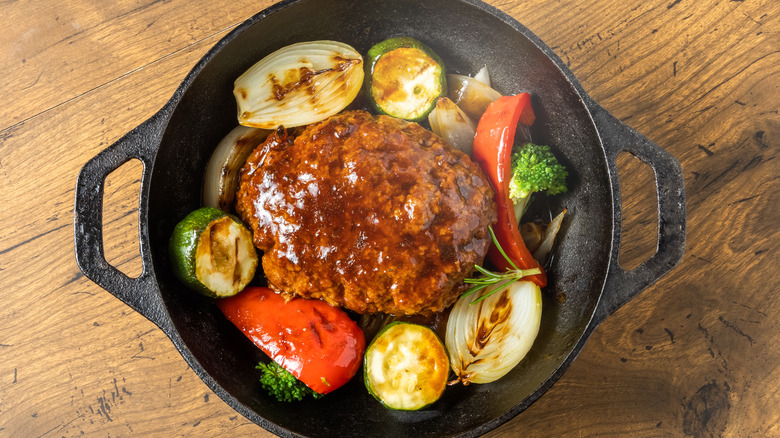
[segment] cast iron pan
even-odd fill
[[[563,374],[599,322],[672,268],[681,260],[685,241],[684,181],[679,163],[666,152],[609,114],[589,98],[563,62],[531,32],[505,13],[475,0],[286,0],[267,9],[236,28],[199,61],[168,102],[159,112],[87,163],[78,177],[75,210],[75,244],[77,260],[85,275],[158,325],[169,337],[195,372],[227,403],[255,423],[281,436],[476,436],[493,429],[528,407]],[[439,402],[419,412],[396,412],[385,409],[367,393],[358,377],[323,400],[289,404],[276,402],[261,391],[254,366],[263,354],[223,318],[211,301],[187,290],[172,277],[167,261],[167,240],[175,224],[200,205],[202,177],[206,162],[217,142],[237,124],[232,81],[259,59],[282,46],[306,40],[331,39],[348,42],[364,54],[371,45],[388,37],[410,35],[428,44],[443,57],[449,71],[471,74],[488,64],[495,88],[507,94],[530,90],[537,118],[532,133],[537,142],[552,145],[570,172],[569,193],[551,200],[551,211],[569,210],[549,274],[540,334],[527,358],[506,377],[492,384],[449,387]],[[631,272],[617,266],[621,219],[620,195],[615,160],[620,151],[629,151],[654,169],[658,198],[659,238],[656,254]],[[102,200],[106,175],[133,157],[144,163],[139,208],[140,248],[144,272],[137,278],[128,278],[105,261],[102,244]],[[551,298],[565,294],[563,304]]]

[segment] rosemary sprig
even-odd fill
[[[475,285],[462,294],[463,298],[475,292],[483,290],[492,286],[497,285],[492,291],[482,296],[475,300],[469,304],[474,304],[488,297],[508,285],[525,277],[542,273],[539,268],[525,269],[519,269],[507,255],[499,243],[490,225],[488,229],[494,244],[504,258],[510,265],[512,269],[507,268],[506,273],[497,273],[486,269],[476,264],[475,269],[484,275],[483,277],[475,278],[468,278],[464,280],[465,283]]]

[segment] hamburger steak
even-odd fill
[[[420,125],[386,116],[374,116],[364,111],[347,111],[307,127],[294,138],[281,127],[253,151],[242,169],[236,208],[243,220],[251,225],[255,245],[263,252],[262,265],[270,287],[288,297],[299,296],[318,299],[362,313],[429,314],[440,311],[452,304],[465,288],[463,281],[485,257],[490,241],[488,228],[496,219],[493,191],[479,167],[466,156]]]

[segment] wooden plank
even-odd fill
[[[0,96],[0,130],[14,125],[61,103],[80,95],[216,34],[221,34],[273,3],[269,0],[255,1],[198,1],[122,0],[103,4],[84,0],[66,2],[24,1],[11,1],[2,3],[3,22],[7,24],[0,36],[0,47],[8,48],[0,52],[0,78],[4,78],[4,91]]]
[[[174,436],[192,429],[192,434],[240,433],[264,435],[258,427],[235,412],[211,392],[188,367],[166,336],[154,325],[84,277],[74,262],[72,225],[75,177],[83,162],[158,110],[172,93],[188,70],[225,33],[220,33],[59,106],[5,132],[0,147],[3,158],[3,177],[21,196],[4,196],[3,223],[10,223],[23,215],[28,218],[11,232],[0,236],[0,283],[9,286],[0,309],[0,320],[6,321],[0,329],[0,375],[5,377],[0,392],[0,435],[33,436],[53,434],[57,436],[106,435]],[[107,187],[106,205],[116,219],[106,223],[106,236],[137,236],[137,223],[132,223],[132,212],[137,206],[138,175],[131,167],[114,173]],[[116,247],[114,263],[120,268],[139,259],[129,237],[108,243],[125,247],[126,254]],[[127,99],[140,91],[150,97],[128,105]],[[31,197],[35,198],[41,214],[29,214]],[[47,178],[28,178],[31,169]],[[42,145],[31,155],[29,144]],[[95,116],[110,113],[112,117]]]

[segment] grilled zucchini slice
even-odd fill
[[[246,287],[253,278],[258,262],[258,256],[253,244],[251,231],[236,217],[216,208],[204,207],[190,213],[175,227],[169,242],[169,253],[174,274],[181,281],[191,289],[210,297],[225,297],[235,295]]]
[[[369,392],[387,408],[397,410],[418,410],[430,405],[439,399],[443,393],[447,383],[449,372],[449,359],[443,344],[434,331],[425,326],[404,322],[396,322],[388,325],[376,336],[367,349],[364,358],[364,382]]]
[[[426,45],[410,37],[400,37],[386,40],[374,45],[367,54],[365,81],[366,93],[371,104],[377,112],[406,120],[418,122],[424,120],[435,105],[437,99],[447,92],[445,67],[440,57]]]

